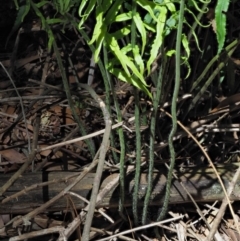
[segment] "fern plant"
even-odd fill
[[[123,0],[93,0],[87,1],[71,0],[61,0],[43,1],[36,3],[31,0],[14,0],[18,13],[15,24],[9,37],[19,28],[21,23],[32,7],[41,20],[43,29],[47,30],[49,37],[49,49],[52,45],[52,39],[51,32],[47,29],[46,24],[50,25],[55,24],[64,24],[69,23],[69,19],[66,15],[78,8],[78,12],[80,19],[78,25],[80,29],[84,27],[84,24],[90,16],[95,16],[96,22],[91,39],[88,44],[94,45],[95,49],[94,56],[97,63],[104,44],[109,54],[109,64],[106,66],[107,70],[121,80],[129,83],[135,86],[151,96],[146,80],[150,74],[152,65],[156,58],[163,43],[164,38],[173,30],[175,30],[178,24],[177,19],[179,1],[173,2],[166,0],[158,0],[154,1],[142,0],[135,1],[137,6],[136,11],[133,11],[131,3]],[[220,52],[225,38],[224,28],[225,30],[225,23],[224,14],[219,14],[223,11],[226,11],[229,1],[218,0],[216,11],[217,26],[218,32],[219,50]],[[53,18],[43,19],[43,15],[39,13],[40,9],[45,5],[50,3],[57,12]],[[183,31],[182,40],[182,44],[187,54],[183,60],[191,71],[187,61],[190,54],[188,40]],[[190,10],[194,8],[198,11],[202,11],[195,0],[189,0],[185,10],[192,14],[197,21],[197,16]],[[131,21],[135,21],[137,40],[134,46],[130,43],[131,25]],[[184,24],[191,28],[191,25],[184,18]],[[198,45],[198,39],[193,29],[193,34]],[[117,25],[118,29],[115,31],[110,27]],[[174,54],[174,49],[167,54],[169,55]],[[210,0],[200,2],[207,4]]]
[[[88,42],[89,46],[93,47],[95,60],[97,63],[101,57],[103,47],[108,56],[108,61],[106,65],[107,70],[120,80],[127,82],[144,91],[148,96],[152,97],[146,80],[151,74],[151,68],[159,53],[159,51],[163,45],[165,37],[178,28],[179,5],[180,1],[158,0],[153,1],[143,0],[134,1],[135,5],[123,0],[86,0],[80,1],[76,0],[72,1],[68,0],[53,0],[50,2],[56,11],[56,15],[46,20],[41,13],[41,8],[49,1],[43,1],[36,3],[31,0],[21,1],[15,0],[16,6],[21,4],[13,31],[18,29],[31,7],[42,21],[42,26],[48,34],[49,39],[48,46],[49,50],[51,49],[54,37],[53,33],[50,26],[57,23],[64,24],[74,21],[72,17],[70,21],[67,15],[72,9],[78,8],[78,14],[80,18],[78,25],[79,30],[83,29],[86,22],[92,15],[97,20],[93,30],[91,38]],[[216,11],[216,22],[217,26],[219,47],[218,52],[221,52],[225,40],[226,30],[226,18],[223,16],[222,11],[227,11],[229,2],[230,1],[218,0]],[[196,12],[206,12],[207,8],[202,10],[198,5],[203,4],[207,5],[211,0],[201,1],[189,0],[186,4],[184,10],[193,16],[197,23],[201,24],[192,9],[194,8]],[[190,56],[189,40],[186,36],[187,31],[183,31],[181,38],[183,48],[185,52],[181,62],[187,65],[190,73],[190,66],[187,61]],[[183,23],[188,29],[190,28],[198,46],[198,40],[194,30],[184,16]],[[132,41],[132,23],[134,23],[136,31],[136,41]],[[166,55],[171,55],[175,54],[175,50],[170,50]],[[153,123],[153,138],[155,128]],[[149,184],[149,194],[152,187]],[[146,200],[146,207],[150,200]],[[117,26],[117,30],[114,30],[114,26]],[[153,157],[151,161],[153,163]]]
[[[95,45],[96,50],[94,54],[96,63],[97,62],[104,44],[113,57],[109,60],[108,71],[121,80],[130,83],[151,96],[145,79],[151,74],[151,67],[156,58],[163,43],[164,38],[173,30],[175,30],[178,24],[177,20],[178,12],[178,2],[173,2],[166,0],[160,0],[152,1],[142,0],[134,1],[137,5],[137,11],[133,11],[131,3],[126,3],[122,0],[113,1],[105,0],[94,0],[90,1],[82,1],[79,8],[79,15],[81,19],[78,27],[83,29],[83,25],[92,13],[95,12],[96,24],[93,31],[92,37],[88,44]],[[134,21],[136,26],[137,42],[133,47],[129,41],[123,46],[122,44],[123,39],[130,39],[131,29],[131,21]],[[183,32],[182,39],[182,44],[187,54],[183,59],[190,72],[190,67],[187,61],[190,55],[190,50],[188,44],[188,40]],[[185,9],[193,15],[196,20],[197,18],[191,10],[192,6],[198,11],[202,11],[194,0],[189,1],[190,8]],[[118,30],[114,32],[110,29],[114,24],[118,24]],[[184,18],[184,23],[191,28],[191,26]],[[193,34],[198,45],[197,37],[193,29]],[[174,51],[170,51],[168,55],[174,54]],[[209,3],[209,0],[204,2],[203,3]]]

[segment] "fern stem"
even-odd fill
[[[139,92],[136,88],[135,90],[135,123],[136,143],[136,165],[135,169],[134,186],[133,197],[133,201],[132,205],[133,205],[132,209],[134,218],[134,222],[137,227],[138,223],[138,201],[139,183],[141,171],[141,140],[140,123],[140,119],[139,100]]]
[[[156,87],[157,91],[155,95],[153,95],[153,110],[151,118],[150,131],[149,155],[149,159],[148,178],[148,185],[144,201],[144,204],[142,218],[142,224],[146,223],[147,216],[147,212],[149,203],[152,190],[153,178],[154,158],[154,147],[155,137],[156,121],[157,117],[158,105],[160,101],[162,90],[164,72],[165,72],[166,59],[162,49],[162,53],[163,59],[161,67],[157,76],[156,72],[155,72],[151,75],[152,81],[153,83],[157,83]]]
[[[168,138],[170,155],[170,165],[168,173],[166,188],[166,192],[162,209],[159,215],[157,220],[159,221],[163,219],[166,214],[168,207],[169,199],[170,195],[170,191],[172,180],[172,175],[175,163],[175,152],[173,142],[173,138],[176,132],[177,128],[177,115],[176,111],[178,92],[179,94],[180,82],[180,74],[181,46],[182,30],[183,22],[183,18],[185,2],[184,0],[181,0],[180,6],[179,17],[177,33],[176,48],[176,53],[175,60],[176,64],[175,81],[174,92],[173,93],[171,110],[172,118],[172,128]]]
[[[139,184],[141,168],[141,139],[140,124],[139,97],[139,92],[136,88],[134,91],[135,99],[135,123],[136,143],[136,165],[135,169],[134,186],[133,194],[132,207],[134,222],[137,227],[138,223],[138,200]],[[131,42],[132,50],[136,44],[136,25],[133,19],[133,17],[136,13],[136,1],[132,0],[132,13],[131,34]]]

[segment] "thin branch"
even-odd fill
[[[219,225],[222,220],[222,218],[225,212],[226,208],[228,204],[228,197],[229,195],[230,196],[233,191],[237,181],[240,174],[240,167],[239,167],[236,172],[232,180],[229,184],[228,190],[227,191],[228,196],[227,196],[223,199],[222,204],[213,223],[210,230],[210,233],[208,234],[207,241],[211,241]],[[236,224],[238,228],[238,223],[236,223]],[[235,222],[235,219],[234,220]]]
[[[211,159],[207,153],[199,142],[187,128],[179,121],[177,121],[178,125],[180,125],[180,126],[184,131],[188,133],[188,134],[194,141],[199,147],[200,149],[203,153],[204,154],[217,177],[225,195],[225,197],[227,200],[231,213],[235,223],[237,229],[240,235],[239,227],[238,226],[238,222],[235,214],[234,213],[231,203],[224,185],[222,180],[216,169],[216,168],[211,160]],[[160,110],[162,111],[168,115],[168,116],[172,118],[172,117],[169,113],[162,109]]]
[[[97,197],[100,185],[103,170],[106,153],[107,153],[109,145],[109,140],[111,131],[112,121],[111,121],[109,113],[106,107],[104,102],[102,100],[95,92],[90,86],[83,84],[79,84],[79,86],[85,88],[91,95],[99,105],[102,110],[104,118],[105,124],[105,130],[100,148],[99,161],[96,173],[94,180],[94,183],[91,196],[89,208],[84,228],[82,237],[82,241],[88,241],[89,239],[90,230],[93,216],[96,204]]]

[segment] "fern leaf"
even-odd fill
[[[226,16],[224,12],[227,12],[230,0],[218,0],[217,5],[215,9],[215,13],[216,25],[217,32],[218,50],[218,55],[222,50],[224,45],[226,34]]]

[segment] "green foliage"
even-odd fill
[[[49,37],[48,48],[50,49],[52,45],[53,36],[49,25],[62,23],[64,32],[64,26],[69,23],[69,19],[66,14],[70,12],[72,8],[79,6],[78,13],[80,17],[79,28],[83,28],[83,25],[91,14],[95,12],[96,23],[89,45],[94,45],[95,49],[94,56],[97,63],[104,44],[109,54],[109,64],[106,66],[107,70],[121,80],[130,83],[151,96],[145,79],[151,74],[151,67],[157,56],[166,36],[176,29],[178,22],[178,16],[179,12],[176,9],[179,3],[166,0],[147,1],[149,0],[136,0],[137,9],[133,11],[131,3],[127,3],[123,0],[91,0],[87,1],[71,0],[63,0],[41,1],[37,4],[31,0],[27,0],[19,7],[18,0],[14,0],[17,8],[19,8],[18,13],[15,24],[8,38],[8,40],[18,28],[32,7],[41,20],[43,29],[47,31]],[[46,19],[42,14],[40,10],[46,4],[52,4],[56,11],[56,17]],[[201,13],[201,10],[195,0],[189,0],[184,11],[191,13],[197,22],[199,20],[189,8],[194,8]],[[225,26],[223,23],[218,29],[219,51],[222,47],[225,37]],[[183,34],[182,39],[182,44],[188,56],[182,57],[190,72],[190,68],[188,63],[189,53],[188,41]],[[136,26],[136,44],[129,43],[131,31],[131,21],[133,20]],[[219,0],[217,9],[218,13],[227,9],[228,4]],[[115,33],[111,27],[116,23],[118,27]],[[193,35],[198,47],[198,38],[193,30]],[[220,14],[219,21],[224,20],[224,14]],[[191,26],[184,18],[184,24],[191,28]],[[203,2],[205,3],[211,0]]]
[[[55,52],[58,52],[51,26],[54,24],[62,24],[64,31],[64,26],[71,21],[72,26],[76,26],[76,22],[70,18],[68,13],[77,6],[80,19],[78,25],[80,31],[84,28],[84,24],[90,16],[94,15],[96,21],[91,38],[88,42],[90,49],[94,52],[95,62],[99,61],[103,48],[108,60],[104,62],[106,69],[120,80],[127,82],[142,90],[149,96],[152,97],[145,79],[151,75],[151,68],[161,49],[163,54],[161,56],[165,55],[164,41],[167,36],[177,29],[180,23],[184,23],[183,33],[179,32],[178,41],[182,46],[185,51],[181,51],[179,46],[178,52],[174,49],[168,49],[166,55],[169,56],[178,55],[178,61],[176,65],[179,70],[181,64],[185,64],[188,69],[187,78],[190,73],[191,69],[188,61],[190,54],[189,40],[186,33],[190,29],[195,40],[196,44],[199,50],[198,38],[190,22],[190,25],[182,12],[189,13],[198,24],[202,26],[195,14],[196,12],[207,12],[198,6],[199,2],[207,4],[211,1],[201,1],[189,0],[182,11],[181,17],[178,9],[180,1],[158,0],[153,1],[143,0],[134,1],[134,5],[124,0],[85,0],[81,1],[77,0],[63,0],[41,1],[36,3],[32,0],[19,0],[26,4],[18,4],[18,0],[14,0],[17,8],[19,8],[13,32],[18,29],[31,7],[42,21],[42,28],[48,33],[48,46],[49,52],[54,42]],[[143,220],[146,220],[146,216],[150,195],[152,188],[152,172],[154,165],[154,151],[156,118],[161,95],[164,69],[163,64],[163,56],[158,78],[153,82],[157,88],[157,97],[154,98],[154,113],[151,123],[151,136],[149,170],[149,186],[147,190],[149,194],[145,202]],[[226,17],[222,12],[228,9],[229,1],[218,0],[216,9],[217,37],[219,45],[218,54],[222,49],[224,44],[226,32]],[[172,103],[172,105],[175,109],[172,112],[175,119],[173,123],[175,126],[169,138],[170,144],[176,128],[176,100],[180,82],[180,70],[175,85],[176,89]],[[41,9],[46,4],[51,4],[56,11],[55,16],[47,18],[43,15]],[[120,175],[123,183],[125,177],[121,175],[124,170],[125,145],[122,132],[119,134],[121,143],[122,166],[120,171]],[[140,164],[139,164],[136,175],[136,180],[139,180]],[[135,210],[137,209],[137,196],[138,188],[135,192],[136,197]],[[172,160],[175,160],[173,145],[172,148]],[[110,83],[109,79],[105,78],[106,86]],[[139,159],[140,161],[140,141],[137,145],[139,146]],[[61,58],[59,54],[58,60],[61,64]],[[118,118],[122,118],[119,110]],[[133,35],[137,37],[133,42]],[[102,75],[106,72],[104,68]],[[136,109],[136,114],[140,111]],[[134,32],[132,27],[134,24]],[[135,216],[135,223],[137,219]],[[112,89],[108,91],[110,93]]]
[[[223,12],[227,12],[230,0],[218,0],[217,5],[215,9],[215,16],[217,33],[218,49],[218,55],[222,50],[224,45],[226,34],[226,14]]]
[[[70,21],[67,15],[71,10],[79,6],[78,13],[80,17],[79,29],[83,28],[84,24],[91,14],[95,14],[96,22],[91,39],[88,44],[94,46],[95,50],[93,54],[97,63],[104,45],[109,55],[109,63],[106,67],[108,71],[124,82],[128,82],[142,90],[150,96],[149,87],[146,82],[146,78],[151,74],[151,68],[159,53],[159,50],[163,44],[165,37],[175,30],[178,24],[178,19],[179,11],[175,9],[178,7],[178,3],[165,0],[147,1],[149,0],[136,0],[136,11],[133,11],[133,7],[131,3],[126,2],[123,0],[92,0],[86,1],[72,0],[63,0],[41,1],[37,4],[31,0],[27,0],[20,6],[15,24],[9,38],[17,30],[27,14],[32,7],[41,20],[43,29],[47,31],[49,37],[48,48],[52,48],[52,42],[54,37],[50,28],[51,24],[62,24],[64,32],[64,26]],[[46,19],[43,15],[40,10],[45,4],[50,4],[55,8],[56,12],[55,17]],[[187,38],[183,34],[182,39],[182,44],[185,50],[186,56],[182,57],[184,64],[186,64],[190,72],[188,61],[190,54]],[[200,12],[201,10],[195,0],[189,0],[185,10],[192,14],[195,20],[199,21],[190,8],[194,8]],[[137,36],[135,45],[129,42],[131,31],[131,20],[135,23]],[[198,40],[196,35],[193,30],[193,35],[198,46]],[[191,28],[191,26],[184,18],[184,24]],[[115,32],[112,26],[117,23],[117,29]],[[225,9],[227,4],[222,4],[220,9]],[[19,3],[15,0],[16,8]]]
[[[57,11],[58,12],[63,15],[66,13],[68,13],[71,7],[73,7],[73,6],[75,2],[76,1],[66,0],[53,0],[53,3]]]
[[[86,1],[81,2],[79,9],[79,14],[82,19],[79,24],[79,28],[82,28],[83,24],[95,8],[96,23],[91,40],[88,44],[95,45],[96,50],[94,54],[96,63],[97,62],[102,48],[104,44],[108,51],[112,52],[112,56],[107,67],[110,73],[114,74],[117,78],[130,83],[146,92],[151,97],[145,78],[151,73],[151,66],[155,59],[163,42],[164,34],[164,28],[168,13],[166,4],[160,4],[144,0],[140,0],[136,2],[139,8],[147,14],[144,18],[141,17],[138,11],[133,11],[130,4],[124,4],[124,1],[118,0],[113,2],[103,0],[102,2],[90,1],[87,5]],[[134,21],[138,37],[137,44],[133,46],[129,43],[124,46],[122,43],[122,38],[131,34],[130,28],[130,24],[132,20]],[[147,38],[149,31],[153,32],[153,40],[150,46],[147,46]],[[117,25],[123,27],[118,28],[117,32],[111,32],[109,27],[115,23],[120,23]],[[146,49],[150,49],[150,54],[148,57]]]
[[[155,1],[141,0],[136,1],[138,11],[134,11],[132,5],[121,0],[112,1],[106,0],[99,1],[94,0],[82,1],[79,8],[79,15],[81,19],[79,23],[79,28],[81,29],[89,16],[95,12],[96,23],[89,45],[94,45],[95,49],[94,56],[97,63],[104,44],[109,54],[109,64],[106,66],[109,72],[116,76],[120,80],[130,83],[151,96],[145,79],[151,74],[151,67],[157,56],[166,36],[176,29],[178,22],[178,17],[179,13],[176,9],[179,3],[173,3],[167,0],[157,0]],[[189,70],[188,76],[190,72],[190,66],[188,62],[190,51],[188,41],[184,34],[182,37],[182,44],[187,54],[183,59]],[[131,33],[130,26],[132,19],[136,26],[136,34],[137,38],[136,43],[134,47],[129,41]],[[188,5],[200,12],[202,11],[194,0],[190,0]],[[111,27],[117,22],[118,30],[114,33]],[[191,10],[186,7],[189,12],[200,25],[197,18]],[[193,30],[193,34],[198,45],[197,37]],[[190,27],[191,25],[184,20],[184,24]],[[202,2],[205,3],[211,1]]]

